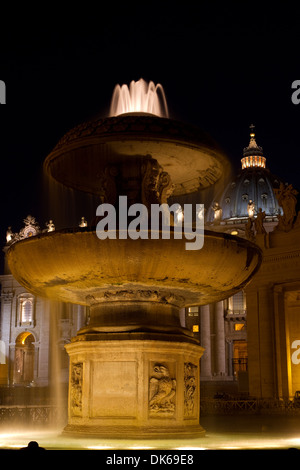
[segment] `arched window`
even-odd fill
[[[23,301],[21,309],[21,322],[24,323],[32,322],[32,318],[33,308],[32,301],[31,299],[27,299]]]
[[[27,293],[26,293],[19,295],[18,302],[18,322],[20,326],[25,325],[32,325],[34,322],[34,298],[31,294]]]

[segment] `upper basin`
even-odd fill
[[[175,187],[173,196],[189,194],[208,187],[214,184],[221,184],[228,173],[230,165],[228,159],[217,143],[207,134],[195,126],[177,121],[148,114],[125,114],[107,118],[96,118],[83,123],[66,133],[47,157],[44,164],[46,172],[63,185],[79,190],[99,195],[102,180],[108,165],[112,168],[112,173],[133,162],[137,166],[141,160],[147,158],[155,159],[159,164],[170,176]]]
[[[185,250],[185,239],[136,239],[113,239],[99,240],[95,231],[85,230],[63,230],[38,235],[15,243],[8,249],[7,258],[11,272],[18,282],[34,295],[84,305],[117,299],[118,293],[126,291],[135,301],[142,292],[144,301],[149,292],[157,292],[160,299],[165,297],[170,303],[170,291],[174,297],[174,303],[178,302],[182,306],[203,305],[221,300],[242,289],[251,279],[260,266],[262,259],[261,250],[253,243],[230,235],[205,231],[203,248],[197,251]]]

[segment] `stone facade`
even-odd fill
[[[1,292],[0,339],[0,386],[23,386],[46,387],[51,385],[51,369],[50,364],[56,362],[60,363],[60,381],[67,383],[68,377],[68,359],[63,346],[70,341],[80,327],[84,325],[86,320],[86,313],[85,308],[80,306],[53,302],[29,294],[14,278],[11,274],[7,273],[0,276]]]

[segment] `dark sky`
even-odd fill
[[[0,244],[4,242],[6,227],[12,225],[15,232],[21,228],[23,219],[29,214],[36,215],[42,226],[51,215],[41,214],[40,204],[42,184],[41,171],[43,160],[65,132],[94,114],[107,115],[114,86],[142,78],[163,84],[171,117],[195,124],[209,132],[226,151],[235,168],[239,168],[243,148],[249,143],[249,125],[253,122],[256,126],[257,143],[263,147],[269,169],[300,189],[300,150],[299,145],[300,123],[300,107],[291,103],[292,82],[300,78],[300,7],[291,2],[220,2],[198,1],[128,2],[112,2],[110,8],[102,2],[73,3],[69,11],[56,8],[54,3],[41,2],[31,10],[28,3],[2,15],[0,35],[0,79],[6,82],[7,104],[0,106],[1,209]]]

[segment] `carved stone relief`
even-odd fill
[[[176,378],[171,378],[168,366],[160,363],[156,363],[153,367],[151,376],[149,382],[149,408],[150,416],[156,416],[169,417],[175,414]]]
[[[135,300],[154,302],[160,302],[166,304],[170,304],[180,306],[184,305],[185,298],[167,291],[146,290],[129,290],[131,289],[114,290],[112,289],[101,292],[96,296],[89,295],[86,299],[89,304],[92,305],[97,304],[101,302],[116,301],[137,301]]]
[[[197,370],[197,366],[189,362],[184,364],[184,417],[194,417],[196,409],[195,403],[196,395],[196,389],[197,385],[196,382]]]
[[[71,401],[70,399],[72,414],[74,416],[81,416],[82,412],[82,393],[83,371],[83,363],[73,363],[71,371]]]

